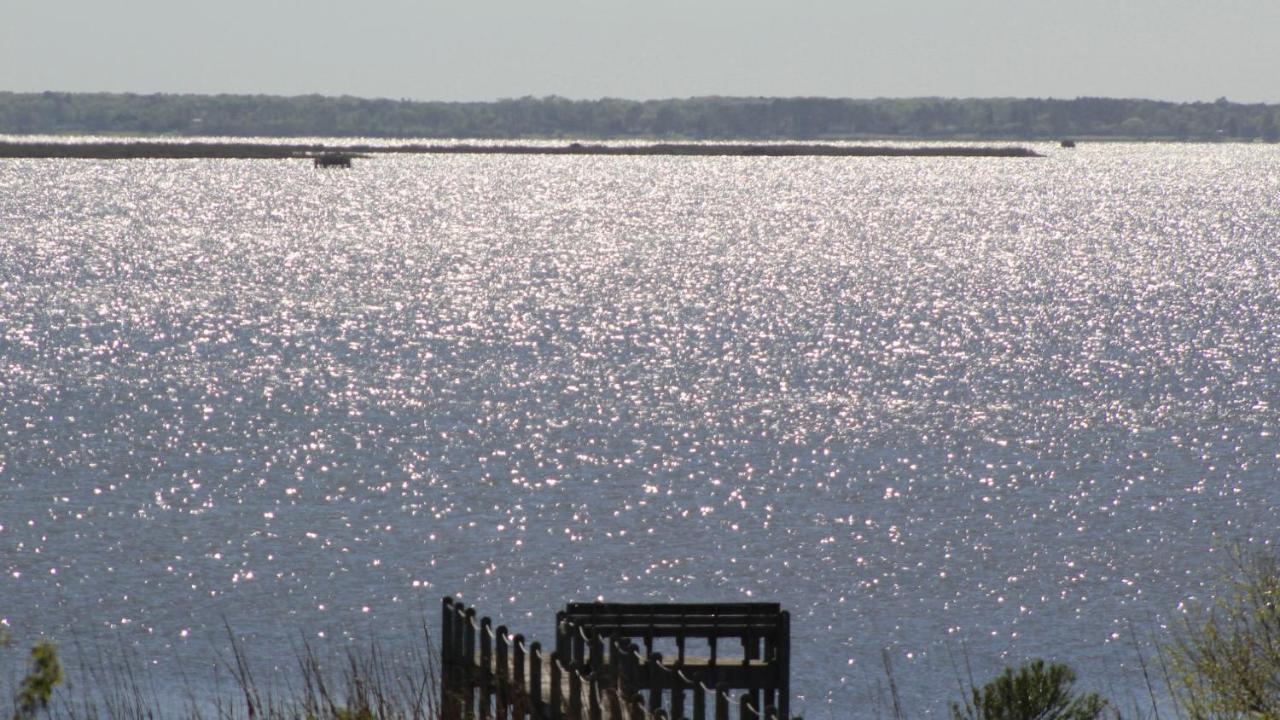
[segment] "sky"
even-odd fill
[[[0,91],[111,91],[115,92],[317,94],[424,100],[486,100],[526,96],[656,98],[701,96],[954,97],[1116,97],[1184,101],[1280,102],[1280,0],[671,0],[31,0],[0,0]]]

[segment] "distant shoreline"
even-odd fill
[[[487,145],[466,143],[456,144],[351,145],[127,141],[120,142],[63,143],[53,142],[0,142],[0,158],[71,159],[310,159],[325,155],[361,157],[383,154],[467,154],[746,157],[985,157],[1018,158],[1043,157],[1031,149],[1017,146],[975,146],[957,145],[935,146],[845,146],[828,144],[702,143],[665,143],[618,145],[572,143],[564,145],[506,144]]]
[[[1181,103],[1134,99],[1085,97],[1073,99],[1007,98],[939,98],[705,97],[634,100],[607,98],[584,100],[527,97],[475,102],[422,101],[312,95],[298,96],[33,92],[15,93],[0,91],[0,135],[70,135],[221,139],[292,138],[297,142],[314,142],[313,138],[349,138],[338,142],[361,143],[372,137],[402,143],[508,142],[520,145],[535,140],[609,142],[629,139],[680,143],[712,140],[753,143],[793,140],[810,143],[976,141],[986,144],[1057,142],[1063,139],[1166,140],[1200,142],[1280,142],[1280,104],[1245,104],[1226,101]]]

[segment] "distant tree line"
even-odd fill
[[[1113,138],[1187,140],[1280,141],[1280,105],[1240,104],[1227,101],[1181,103],[1107,98],[1050,99],[866,99],[711,97],[641,101],[615,99],[573,100],[558,97],[509,99],[490,102],[427,102],[317,96],[77,94],[47,93],[0,93],[0,134],[93,133],[186,135],[468,138],[567,138],[804,139],[1008,139],[1012,140]]]

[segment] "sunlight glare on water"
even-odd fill
[[[667,601],[778,600],[793,613],[795,709],[808,715],[872,699],[888,646],[909,708],[939,714],[952,693],[950,652],[963,646],[980,674],[1035,655],[1071,662],[1084,678],[1132,674],[1132,627],[1145,645],[1183,600],[1206,593],[1224,540],[1275,541],[1280,400],[1280,152],[1269,146],[1097,145],[1040,159],[392,157],[358,161],[350,171],[318,172],[302,161],[0,161],[0,613],[19,640],[41,633],[112,645],[122,636],[146,658],[203,657],[222,638],[222,618],[291,667],[291,637],[363,638],[434,616],[440,596],[454,593],[532,638],[549,639],[554,610],[569,600]]]

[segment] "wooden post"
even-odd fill
[[[585,659],[586,651],[585,640],[582,629],[575,625],[570,625],[572,635],[571,639],[572,655],[571,661],[575,669],[580,668],[585,664]]]
[[[465,659],[465,627],[467,623],[465,606],[460,603],[455,603],[453,613],[451,646],[455,664],[452,674],[454,688],[456,717],[461,718],[464,710],[463,699],[469,690],[467,686],[468,680],[467,670],[464,665]]]
[[[559,611],[556,615],[556,644],[554,654],[558,654],[560,658],[565,659],[569,658],[570,654],[568,631],[566,624],[566,615],[564,611]]]
[[[649,690],[649,700],[648,707],[650,712],[656,712],[662,705],[662,676],[664,669],[662,665],[662,655],[658,653],[652,653],[647,656],[646,669],[647,683]]]
[[[525,692],[526,687],[525,678],[526,667],[524,639],[522,635],[518,634],[513,638],[512,703],[515,717],[523,720],[526,713],[527,698]]]
[[[593,676],[599,681],[603,676],[603,670],[605,666],[604,649],[604,643],[602,637],[594,630],[589,631],[589,663]]]
[[[710,651],[710,657],[709,664],[713,669],[717,663],[718,639],[718,633],[713,633],[712,637],[709,639]],[[719,621],[718,614],[712,617],[712,623],[713,629],[718,629]]]
[[[477,685],[477,671],[475,659],[476,646],[476,612],[474,608],[468,608],[462,619],[463,627],[462,662],[463,670],[460,676],[463,684],[461,698],[463,703],[462,716],[467,720],[472,720],[475,716],[475,689]]]
[[[693,688],[693,700],[694,704],[693,713],[693,720],[706,720],[706,687],[699,681],[695,681]]]
[[[762,720],[756,711],[751,692],[742,693],[739,706],[739,720]]]
[[[552,720],[563,720],[562,664],[561,666],[561,657],[558,652],[553,652],[551,656],[550,669],[550,679],[549,698],[550,712]]]
[[[602,720],[602,712],[599,694],[603,663],[603,644],[598,633],[594,629],[586,630],[584,663],[580,669],[584,676],[588,698],[588,713],[590,720]]]
[[[634,644],[625,641],[621,646],[622,652],[619,665],[619,688],[628,699],[642,687],[639,664],[638,649]]]
[[[509,645],[508,629],[504,626],[498,626],[495,637],[496,711],[497,720],[509,720],[509,661],[508,657]]]
[[[644,634],[645,657],[649,657],[654,651],[653,649],[654,641],[654,635],[653,626],[655,622],[654,616],[650,615],[647,619],[647,624],[648,626]]]
[[[567,669],[570,683],[569,688],[570,692],[569,703],[569,720],[585,720],[583,716],[582,693],[582,678],[577,666],[572,666]]]
[[[750,667],[752,661],[758,661],[760,657],[760,639],[749,623],[742,635],[742,666]],[[759,698],[760,688],[753,687],[745,689],[749,697],[742,700],[740,709],[747,707],[761,707]],[[746,720],[746,716],[742,716],[742,720]]]
[[[790,615],[789,611],[782,611],[781,616],[781,623],[779,643],[779,655],[776,665],[778,696],[778,711],[783,720],[790,720],[789,698],[790,694],[790,687],[789,683],[790,673]]]
[[[683,720],[685,716],[685,689],[682,687],[678,687],[671,690],[671,716],[672,720]]]
[[[616,689],[620,688],[622,682],[621,669],[622,655],[623,651],[619,640],[615,638],[610,638],[609,643],[608,671],[609,681],[611,686]]]
[[[493,648],[493,630],[491,618],[483,617],[480,624],[480,665],[479,669],[480,677],[480,717],[484,720],[491,720],[493,713],[493,700],[494,690],[493,673],[494,669]]]
[[[726,684],[722,683],[716,686],[715,694],[715,720],[729,720],[729,711],[730,699],[728,695],[728,688]]]
[[[764,636],[764,659],[772,667],[776,669],[774,675],[770,680],[770,685],[765,688],[764,696],[762,700],[764,705],[768,709],[775,709],[778,702],[780,679],[776,670],[780,659],[779,650],[779,638],[780,628],[776,627]]]
[[[441,712],[443,720],[457,720],[458,715],[454,710],[454,692],[453,681],[455,660],[453,651],[452,642],[454,636],[453,627],[454,614],[453,607],[453,599],[449,597],[444,597],[442,607],[441,646],[441,696],[440,700]]]
[[[600,691],[599,676],[590,678],[587,686],[588,698],[588,708],[590,720],[603,720],[601,703],[599,693]]]
[[[542,677],[543,657],[540,643],[535,642],[530,645],[529,663],[530,669],[529,682],[533,713],[540,719],[546,717],[546,710],[542,692]]]

